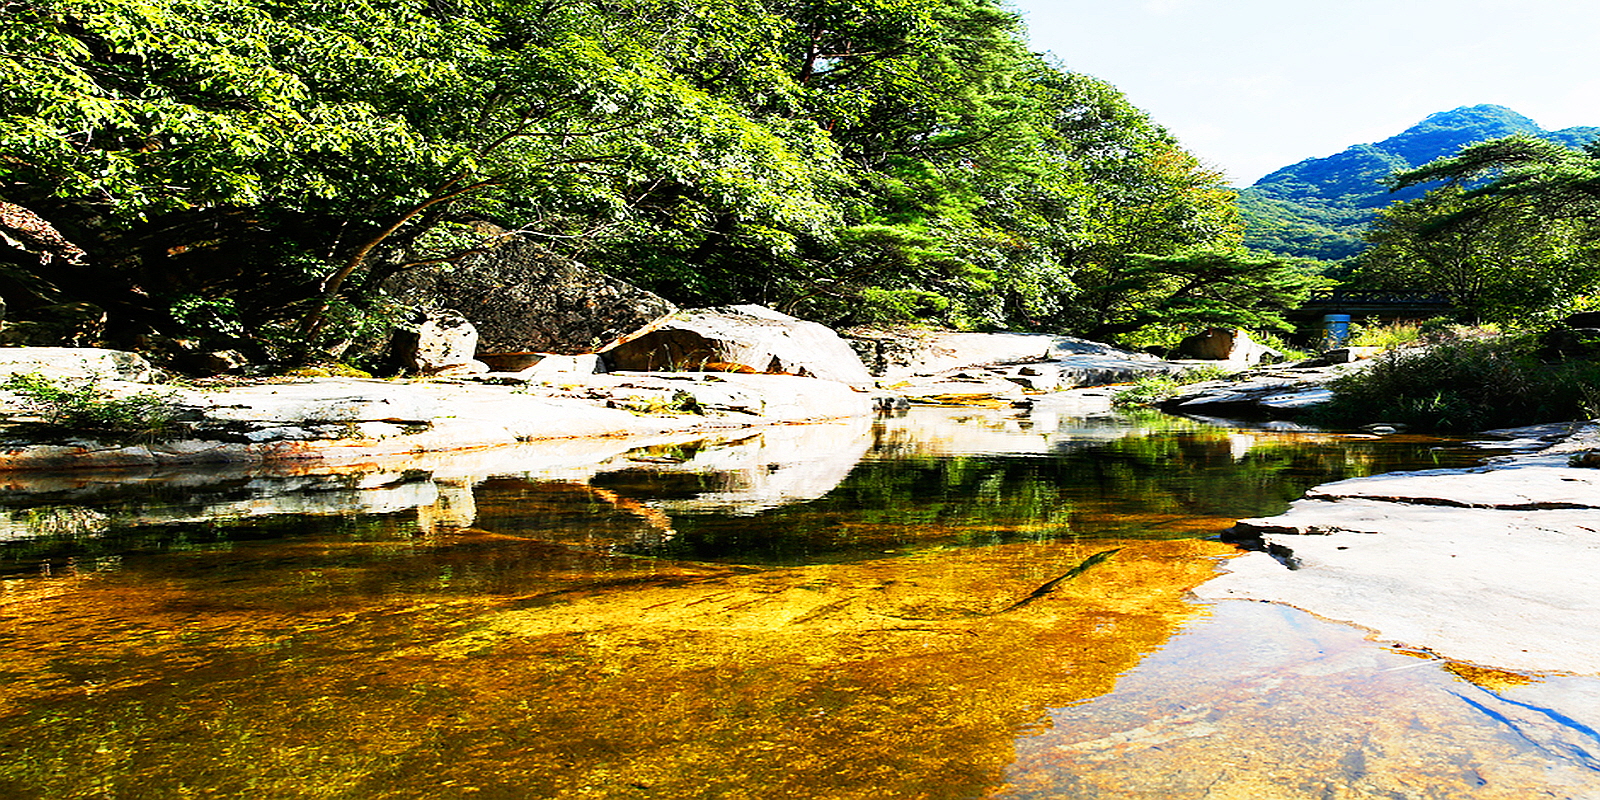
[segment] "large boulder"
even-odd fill
[[[1268,358],[1281,359],[1283,353],[1252,340],[1243,329],[1209,328],[1201,333],[1183,339],[1178,346],[1178,350],[1183,356],[1196,359],[1225,361],[1246,365],[1255,365]]]
[[[393,341],[393,357],[406,372],[428,375],[471,374],[488,371],[488,367],[473,358],[480,338],[472,323],[457,311],[444,309],[431,309],[416,311],[405,326],[396,330]]]
[[[782,374],[819,378],[859,386],[869,386],[874,381],[853,349],[831,329],[760,306],[746,305],[679,312],[607,346],[600,352],[612,371],[704,371]]]
[[[585,353],[676,310],[674,305],[660,297],[551,252],[524,237],[512,236],[485,252],[465,257],[456,264],[414,268],[387,280],[385,290],[402,301],[420,306],[452,308],[462,313],[477,327],[479,351],[486,353],[528,352],[574,354]]]
[[[1341,376],[1369,368],[1373,362],[1367,360],[1320,366],[1293,365],[1265,368],[1231,378],[1191,384],[1182,388],[1174,395],[1159,403],[1161,409],[1170,413],[1207,416],[1287,418],[1295,417],[1332,400],[1334,394],[1328,384]]]
[[[1563,320],[1565,326],[1569,328],[1594,329],[1600,329],[1600,311],[1581,312],[1570,315]]]
[[[97,305],[85,302],[72,302],[38,307],[14,314],[13,318],[0,325],[0,346],[41,347],[89,347],[99,344],[104,336],[107,319],[107,313]]]
[[[1563,325],[1550,330],[1542,337],[1543,355],[1550,358],[1574,358],[1591,357],[1600,353],[1600,312],[1581,312],[1570,315],[1563,320]]]

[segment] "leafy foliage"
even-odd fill
[[[1399,322],[1384,323],[1379,320],[1375,319],[1360,323],[1352,323],[1349,328],[1348,346],[1359,347],[1377,347],[1387,350],[1420,343],[1424,335],[1423,326],[1415,323]]]
[[[151,441],[167,437],[173,433],[178,410],[172,394],[153,390],[123,395],[114,394],[95,380],[57,381],[35,372],[11,375],[0,388],[22,397],[25,409],[42,416],[46,432],[92,436],[115,441]]]
[[[1595,260],[1596,228],[1586,221],[1560,218],[1520,203],[1498,203],[1482,196],[1470,197],[1458,186],[1445,186],[1416,201],[1398,204],[1382,213],[1367,236],[1373,247],[1358,260],[1352,280],[1371,288],[1406,288],[1435,292],[1450,297],[1458,315],[1468,319],[1504,321],[1523,320],[1542,309],[1558,306],[1572,297],[1600,290],[1600,271]]]
[[[806,0],[732,4],[702,0],[404,0],[336,5],[310,0],[17,0],[0,32],[0,198],[40,214],[84,256],[45,274],[26,252],[0,247],[0,261],[112,314],[112,336],[127,341],[150,331],[252,342],[270,356],[305,347],[335,352],[351,345],[338,309],[373,309],[386,277],[417,264],[450,261],[514,232],[688,304],[760,301],[831,322],[917,319],[961,325],[1085,329],[1105,321],[1093,307],[1117,292],[1135,253],[1166,257],[1195,247],[1234,248],[1241,235],[1231,190],[1107,83],[1064,71],[1028,51],[1019,17],[993,0]]]
[[[1194,328],[1210,325],[1287,330],[1294,328],[1281,315],[1303,302],[1310,290],[1321,281],[1303,266],[1286,259],[1255,256],[1239,251],[1195,250],[1164,257],[1137,255],[1115,280],[1098,289],[1097,304],[1103,321],[1095,331],[1099,335],[1130,332],[1154,324]]]
[[[1423,197],[1383,211],[1368,236],[1374,247],[1360,260],[1355,280],[1377,287],[1408,285],[1449,295],[1463,317],[1497,321],[1524,321],[1543,312],[1555,313],[1600,290],[1600,143],[1579,151],[1529,136],[1513,136],[1464,148],[1459,154],[1396,176],[1396,186],[1412,187],[1443,180],[1444,184]]]

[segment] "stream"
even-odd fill
[[[11,798],[1131,798],[1600,798],[1600,683],[1594,677],[1516,674],[1371,642],[1358,630],[1282,606],[1238,601],[1199,603],[1187,591],[1225,569],[1235,549],[1214,538],[1240,518],[1276,514],[1314,484],[1387,471],[1469,465],[1482,454],[1451,440],[1221,427],[1160,415],[1083,418],[1048,411],[915,408],[905,415],[744,431],[714,438],[549,443],[331,470],[211,470],[0,476],[0,796]]]

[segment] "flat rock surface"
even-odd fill
[[[1237,533],[1258,535],[1275,553],[1251,552],[1228,562],[1229,573],[1200,587],[1196,593],[1206,599],[1242,598],[1278,602],[1372,630],[1379,639],[1486,666],[1539,672],[1600,673],[1600,531],[1600,470],[1565,467],[1565,453],[1508,457],[1480,468],[1392,474],[1342,481],[1315,488],[1281,516],[1241,521]],[[1580,442],[1594,432],[1579,432]]]
[[[1240,413],[1270,416],[1291,416],[1305,409],[1328,402],[1333,394],[1325,385],[1350,371],[1367,368],[1364,362],[1327,366],[1276,366],[1254,370],[1235,378],[1191,384],[1159,405],[1165,411],[1186,414]]]
[[[171,396],[186,413],[189,432],[167,442],[113,443],[91,441],[31,442],[14,433],[8,442],[0,436],[0,470],[143,467],[182,463],[311,461],[342,462],[501,446],[549,439],[642,436],[674,432],[724,429],[862,416],[872,413],[871,395],[837,382],[790,376],[707,373],[617,373],[600,375],[486,376],[485,381],[398,382],[366,379],[328,378],[231,386],[170,388]],[[149,384],[103,383],[112,392],[150,391]],[[0,391],[0,406],[18,407],[18,399]]]

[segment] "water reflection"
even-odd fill
[[[1257,647],[1273,626],[1221,614],[1238,639],[1194,646],[1209,608],[1184,599],[1232,549],[1201,538],[1240,517],[1271,513],[1312,482],[1458,457],[1423,440],[1355,440],[1268,431],[1235,431],[1158,418],[1118,420],[922,409],[904,418],[776,429],[726,438],[623,443],[587,462],[565,444],[379,466],[337,474],[148,475],[120,484],[85,476],[14,484],[1,556],[0,796],[657,797],[832,797],[1133,796],[1189,789],[1158,755],[1172,741],[1197,763],[1218,752],[1237,763],[1253,724],[1287,724],[1255,699],[1282,673],[1200,656]],[[1289,735],[1272,768],[1290,770],[1295,753],[1322,760],[1333,737]],[[1473,733],[1462,758],[1544,758]],[[1315,697],[1323,671],[1300,669],[1292,690]],[[1321,640],[1283,646],[1301,661]],[[1400,659],[1352,637],[1351,650]],[[1142,749],[1122,766],[1112,757],[1133,743]],[[1393,761],[1392,775],[1431,773]],[[1457,680],[1429,665],[1429,681]],[[1370,703],[1394,700],[1380,684]],[[1329,726],[1357,718],[1329,711]],[[1355,678],[1339,690],[1363,698]]]

